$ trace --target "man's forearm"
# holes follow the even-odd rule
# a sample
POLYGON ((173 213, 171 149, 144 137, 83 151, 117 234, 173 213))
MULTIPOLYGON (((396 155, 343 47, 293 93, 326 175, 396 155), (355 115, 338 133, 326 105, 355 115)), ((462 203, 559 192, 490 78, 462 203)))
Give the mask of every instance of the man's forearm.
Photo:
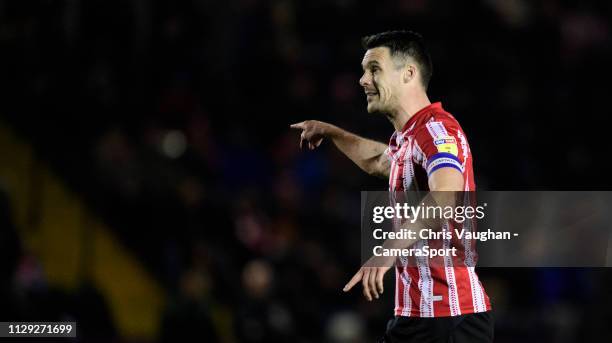
POLYGON ((315 120, 309 120, 298 123, 290 124, 290 128, 302 130, 300 138, 300 149, 305 141, 311 150, 317 148, 325 138, 331 139, 339 150, 343 153, 363 170, 369 174, 384 177, 388 177, 390 167, 390 163, 384 153, 387 147, 385 144, 364 138, 344 130, 328 123, 315 120))
POLYGON ((330 124, 327 130, 327 136, 331 139, 338 149, 368 174, 384 177, 388 177, 388 167, 385 159, 384 152, 387 147, 385 144, 372 140, 364 138, 337 127, 330 124))

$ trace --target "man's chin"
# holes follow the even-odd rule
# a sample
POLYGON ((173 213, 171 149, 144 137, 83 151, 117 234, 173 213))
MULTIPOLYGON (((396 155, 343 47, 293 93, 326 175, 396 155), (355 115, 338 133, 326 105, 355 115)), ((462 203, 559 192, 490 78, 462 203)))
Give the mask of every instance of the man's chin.
POLYGON ((371 114, 377 112, 376 106, 372 103, 368 103, 367 108, 367 112, 371 114))
POLYGON ((368 104, 367 108, 367 112, 370 114, 380 114, 382 113, 381 109, 373 104, 368 104))

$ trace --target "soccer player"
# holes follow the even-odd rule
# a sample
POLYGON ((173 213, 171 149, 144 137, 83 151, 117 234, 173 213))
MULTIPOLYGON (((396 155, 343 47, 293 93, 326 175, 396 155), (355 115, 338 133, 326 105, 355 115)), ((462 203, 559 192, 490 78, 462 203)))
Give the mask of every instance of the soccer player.
MULTIPOLYGON (((426 92, 432 73, 432 63, 421 36, 411 31, 390 31, 364 37, 362 43, 366 51, 362 61, 363 75, 359 81, 367 97, 367 112, 383 114, 387 117, 395 129, 388 145, 361 137, 325 122, 310 120, 290 125, 301 131, 300 146, 306 143, 311 150, 317 148, 325 138, 331 139, 336 147, 367 173, 389 179, 390 192, 417 190, 444 191, 475 191, 471 152, 465 134, 456 119, 442 107, 441 102, 431 103, 426 92)), ((490 302, 473 266, 456 266, 452 262, 440 266, 396 264, 395 316, 388 324, 382 342, 493 342, 493 321, 490 302)), ((345 293, 358 283, 362 284, 364 296, 370 301, 383 293, 383 276, 392 266, 365 263, 344 288, 345 293)))

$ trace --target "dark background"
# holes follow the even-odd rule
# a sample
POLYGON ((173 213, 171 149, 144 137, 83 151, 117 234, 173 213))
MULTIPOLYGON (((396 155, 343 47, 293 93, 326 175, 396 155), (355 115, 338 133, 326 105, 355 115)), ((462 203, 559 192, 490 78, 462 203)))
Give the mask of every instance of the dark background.
MULTIPOLYGON (((288 129, 290 123, 310 119, 325 120, 367 137, 387 141, 393 129, 386 119, 367 114, 365 98, 358 84, 362 54, 360 36, 390 29, 412 29, 425 35, 433 57, 434 73, 428 94, 458 118, 472 146, 477 188, 492 190, 609 190, 608 156, 611 135, 607 132, 610 65, 612 58, 612 4, 605 2, 498 0, 468 1, 257 1, 46 0, 42 1, 0 1, 1 120, 34 148, 36 153, 108 224, 162 286, 170 301, 160 325, 159 341, 178 341, 179 333, 208 342, 370 342, 383 331, 392 307, 391 289, 383 301, 366 304, 358 290, 342 295, 342 287, 359 267, 359 190, 386 189, 386 182, 366 176, 327 142, 315 152, 298 150, 299 133, 288 129), (221 308, 229 311, 230 329, 218 327, 209 317, 221 308)), ((496 310, 496 342, 569 342, 600 339, 609 333, 612 273, 606 269, 497 269, 480 269, 480 275, 496 310)), ((75 293, 46 288, 22 303, 12 302, 21 263, 32 256, 20 245, 19 230, 11 221, 11 197, 2 197, 2 319, 31 319, 44 312, 56 317, 68 312, 82 322, 98 317, 83 333, 83 340, 131 341, 117 332, 94 285, 75 293), (71 305, 80 298, 94 302, 84 310, 71 305)))

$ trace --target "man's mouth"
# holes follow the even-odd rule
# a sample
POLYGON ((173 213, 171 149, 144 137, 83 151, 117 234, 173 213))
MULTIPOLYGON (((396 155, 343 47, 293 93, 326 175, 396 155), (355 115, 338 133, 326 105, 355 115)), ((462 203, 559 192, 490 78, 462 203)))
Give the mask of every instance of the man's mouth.
POLYGON ((376 92, 370 91, 366 91, 365 93, 367 98, 369 99, 370 98, 378 95, 378 93, 376 92))

